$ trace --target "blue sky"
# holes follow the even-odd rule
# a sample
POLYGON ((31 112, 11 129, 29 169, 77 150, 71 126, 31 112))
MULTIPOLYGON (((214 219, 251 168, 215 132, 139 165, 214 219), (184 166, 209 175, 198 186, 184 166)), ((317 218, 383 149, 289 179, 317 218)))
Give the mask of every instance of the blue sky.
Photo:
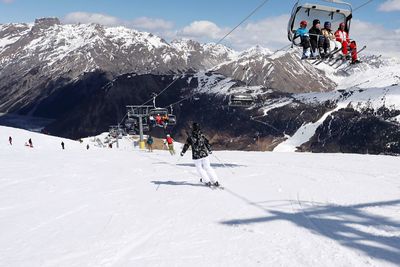
MULTIPOLYGON (((200 41, 215 41, 240 21, 262 2, 262 0, 205 0, 199 1, 177 0, 83 0, 79 1, 73 0, 0 0, 0 23, 19 22, 33 22, 35 18, 44 17, 60 17, 64 23, 87 22, 97 22, 106 24, 110 26, 122 25, 152 32, 161 36, 168 40, 181 37, 196 39, 200 41)), ((269 0, 267 4, 261 9, 245 24, 233 35, 227 40, 225 44, 237 49, 244 49, 253 45, 258 44, 275 49, 284 43, 286 37, 284 32, 289 14, 295 1, 289 0, 269 0), (246 37, 248 41, 243 40, 246 37)), ((366 42, 376 34, 395 35, 390 45, 394 50, 400 43, 400 0, 376 0, 355 12, 353 25, 361 31, 352 34, 366 42), (368 36, 368 29, 372 30, 368 36)), ((357 7, 366 2, 366 0, 352 0, 353 8, 357 7)))
MULTIPOLYGON (((28 22, 40 17, 53 16, 62 17, 69 13, 79 11, 106 14, 128 20, 143 16, 147 17, 160 18, 174 22, 178 27, 182 27, 194 20, 209 20, 223 26, 233 26, 258 5, 262 0, 204 0, 198 1, 176 0, 105 0, 84 0, 80 1, 70 0, 5 0, 0 5, 0 23, 17 22, 28 22)), ((389 28, 400 28, 400 12, 381 12, 377 9, 384 1, 375 0, 355 13, 355 17, 367 21, 375 21, 389 28)), ((292 7, 295 1, 269 0, 269 2, 257 13, 250 20, 258 20, 270 16, 290 13, 292 7)), ((365 0, 351 0, 354 8, 366 2, 365 0)))

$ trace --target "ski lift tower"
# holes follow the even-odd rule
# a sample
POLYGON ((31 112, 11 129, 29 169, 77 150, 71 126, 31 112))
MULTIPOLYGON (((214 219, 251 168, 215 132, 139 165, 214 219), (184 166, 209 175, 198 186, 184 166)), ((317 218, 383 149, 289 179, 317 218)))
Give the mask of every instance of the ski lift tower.
POLYGON ((139 145, 140 149, 145 149, 144 135, 143 134, 144 128, 148 129, 149 123, 148 124, 149 118, 149 111, 154 107, 152 106, 148 106, 140 105, 134 106, 136 105, 128 105, 130 106, 126 106, 127 110, 127 115, 128 119, 132 119, 138 122, 139 128, 139 134, 140 138, 139 141, 139 145))

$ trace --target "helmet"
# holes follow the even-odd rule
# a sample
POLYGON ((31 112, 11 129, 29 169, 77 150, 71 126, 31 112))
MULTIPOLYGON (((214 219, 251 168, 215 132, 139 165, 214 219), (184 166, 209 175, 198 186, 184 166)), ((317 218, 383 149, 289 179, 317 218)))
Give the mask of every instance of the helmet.
POLYGON ((345 23, 343 22, 339 24, 339 28, 343 28, 341 27, 345 28, 345 23))
POLYGON ((306 23, 308 22, 304 20, 300 22, 300 26, 307 26, 308 23, 306 23))
POLYGON ((313 26, 317 26, 315 25, 320 24, 320 20, 318 19, 314 19, 313 22, 313 26))
POLYGON ((170 137, 170 135, 168 134, 165 136, 170 137))
POLYGON ((330 29, 331 27, 331 22, 327 21, 324 23, 324 27, 330 29))

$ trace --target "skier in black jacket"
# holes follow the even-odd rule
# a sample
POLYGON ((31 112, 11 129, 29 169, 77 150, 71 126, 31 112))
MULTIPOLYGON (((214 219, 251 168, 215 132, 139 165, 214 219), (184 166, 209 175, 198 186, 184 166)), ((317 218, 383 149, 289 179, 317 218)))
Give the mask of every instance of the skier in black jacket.
POLYGON ((319 53, 319 54, 322 58, 324 56, 323 51, 323 41, 324 43, 323 37, 321 31, 320 20, 316 19, 313 22, 313 26, 311 27, 309 31, 310 37, 311 51, 312 57, 316 57, 317 55, 317 48, 319 53))
POLYGON ((192 132, 188 137, 180 155, 183 156, 189 147, 190 145, 192 148, 192 157, 194 161, 197 170, 201 177, 200 181, 205 182, 209 186, 213 185, 215 186, 219 186, 218 178, 215 172, 211 167, 208 155, 212 153, 211 151, 211 147, 207 139, 200 130, 200 127, 198 123, 193 123, 192 128, 192 132))

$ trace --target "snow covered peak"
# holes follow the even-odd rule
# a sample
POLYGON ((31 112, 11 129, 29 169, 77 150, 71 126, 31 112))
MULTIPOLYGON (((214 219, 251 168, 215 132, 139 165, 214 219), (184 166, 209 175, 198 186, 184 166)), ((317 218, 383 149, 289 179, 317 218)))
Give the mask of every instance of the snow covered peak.
POLYGON ((239 54, 239 57, 246 57, 261 56, 269 56, 274 53, 269 49, 258 45, 253 47, 252 47, 244 51, 239 54))
POLYGON ((171 41, 171 45, 178 50, 183 52, 189 55, 194 52, 208 53, 214 57, 223 57, 227 59, 225 60, 230 60, 236 57, 237 52, 221 44, 209 43, 203 43, 203 44, 193 40, 182 38, 184 39, 178 39, 171 41))

